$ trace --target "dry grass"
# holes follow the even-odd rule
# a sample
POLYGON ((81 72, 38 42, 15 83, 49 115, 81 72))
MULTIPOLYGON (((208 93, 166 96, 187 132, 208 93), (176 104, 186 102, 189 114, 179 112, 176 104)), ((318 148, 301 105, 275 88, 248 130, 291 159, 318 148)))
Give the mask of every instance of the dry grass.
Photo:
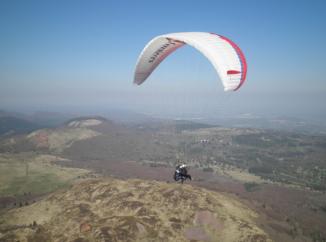
POLYGON ((100 135, 100 133, 86 128, 61 128, 63 129, 47 130, 39 130, 32 133, 27 136, 36 146, 41 148, 43 147, 47 148, 52 151, 59 153, 71 146, 74 142, 91 138, 100 135))
POLYGON ((263 179, 260 177, 256 175, 250 173, 246 170, 240 169, 234 166, 229 165, 225 168, 220 167, 222 166, 218 166, 214 167, 216 172, 221 175, 224 175, 230 177, 235 180, 241 182, 247 183, 248 182, 263 183, 267 183, 268 181, 263 179))
POLYGON ((65 160, 59 157, 48 155, 36 155, 32 153, 21 153, 23 154, 7 155, 0 155, 0 196, 8 196, 19 195, 25 193, 42 194, 53 191, 61 187, 69 184, 79 176, 89 173, 89 171, 76 168, 67 168, 55 165, 52 161, 61 160, 65 160))
MULTIPOLYGON (((79 238, 86 238, 91 241, 187 241, 196 239, 196 232, 200 231, 202 237, 207 241, 270 241, 267 234, 254 223, 258 215, 253 211, 239 202, 225 195, 186 185, 164 183, 154 181, 105 179, 107 180, 91 180, 75 185, 72 189, 65 192, 58 192, 41 201, 30 206, 10 211, 1 220, 6 222, 0 228, 11 225, 26 224, 36 221, 42 229, 42 233, 46 233, 50 241, 73 241, 79 238), (80 232, 80 226, 86 224, 90 229, 86 232, 80 232)), ((24 234, 32 240, 37 241, 37 230, 29 230, 25 228, 6 232, 2 237, 11 236, 22 238, 24 234)))

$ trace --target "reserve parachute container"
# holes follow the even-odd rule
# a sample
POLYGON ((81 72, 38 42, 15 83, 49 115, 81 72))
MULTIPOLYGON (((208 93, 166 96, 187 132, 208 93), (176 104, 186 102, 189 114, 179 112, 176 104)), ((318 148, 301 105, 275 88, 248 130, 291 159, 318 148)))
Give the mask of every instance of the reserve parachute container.
POLYGON ((199 51, 210 61, 217 72, 224 87, 224 91, 236 91, 242 86, 246 79, 247 69, 247 65, 245 57, 242 51, 234 42, 227 38, 218 34, 203 32, 182 32, 178 33, 174 33, 161 35, 154 38, 145 46, 138 59, 136 66, 134 77, 134 83, 139 85, 143 83, 163 60, 173 52, 179 48, 187 44, 193 47, 199 51))

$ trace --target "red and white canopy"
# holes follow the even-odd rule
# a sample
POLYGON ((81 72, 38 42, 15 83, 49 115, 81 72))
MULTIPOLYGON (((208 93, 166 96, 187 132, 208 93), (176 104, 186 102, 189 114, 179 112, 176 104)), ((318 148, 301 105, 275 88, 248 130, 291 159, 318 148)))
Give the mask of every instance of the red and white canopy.
POLYGON ((208 58, 216 70, 223 84, 225 91, 238 90, 242 85, 246 79, 247 67, 246 60, 240 48, 231 40, 223 36, 212 33, 200 32, 182 32, 180 33, 174 33, 157 36, 148 43, 143 50, 138 59, 134 76, 134 83, 139 85, 143 83, 160 63, 170 54, 177 49, 187 44, 195 48, 208 58))

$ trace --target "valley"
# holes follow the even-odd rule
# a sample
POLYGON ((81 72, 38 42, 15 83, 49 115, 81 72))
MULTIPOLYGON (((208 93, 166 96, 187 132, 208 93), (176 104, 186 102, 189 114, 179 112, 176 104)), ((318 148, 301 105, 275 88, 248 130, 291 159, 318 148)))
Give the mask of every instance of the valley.
MULTIPOLYGON (((321 135, 310 135, 279 131, 248 128, 228 128, 210 125, 203 125, 187 121, 170 121, 135 124, 121 124, 97 117, 85 117, 71 120, 61 126, 37 130, 25 135, 19 134, 2 138, 0 142, 1 156, 1 217, 13 213, 19 217, 20 211, 27 211, 32 206, 38 206, 55 194, 68 193, 77 186, 83 194, 80 184, 89 184, 87 189, 92 189, 92 181, 101 183, 106 182, 128 182, 132 186, 134 179, 149 186, 166 187, 166 189, 181 189, 180 192, 191 194, 191 189, 202 189, 205 194, 221 194, 240 203, 256 213, 254 224, 267 235, 250 237, 250 241, 322 241, 326 238, 323 229, 326 219, 325 205, 326 137, 321 135), (175 184, 172 177, 176 163, 186 163, 193 178, 187 185, 175 184)), ((17 238, 25 233, 9 229, 15 224, 20 224, 18 220, 12 220, 9 225, 6 219, 1 221, 0 226, 0 238, 17 238)), ((82 236, 85 241, 94 241, 96 228, 100 225, 96 222, 92 235, 82 236)), ((36 223, 46 227, 51 236, 60 236, 50 231, 49 222, 38 222, 36 217, 36 223)), ((196 228, 203 238, 216 237, 209 233, 196 228)), ((35 229, 31 228, 30 238, 36 238, 35 229)), ((182 232, 185 239, 194 232, 182 232)), ((83 215, 79 214, 77 220, 83 221, 83 215)), ((164 238, 172 238, 177 235, 173 234, 164 238)), ((51 214, 48 221, 54 219, 51 214)), ((34 223, 31 219, 27 224, 34 223)), ((140 236, 139 241, 145 238, 140 236)))

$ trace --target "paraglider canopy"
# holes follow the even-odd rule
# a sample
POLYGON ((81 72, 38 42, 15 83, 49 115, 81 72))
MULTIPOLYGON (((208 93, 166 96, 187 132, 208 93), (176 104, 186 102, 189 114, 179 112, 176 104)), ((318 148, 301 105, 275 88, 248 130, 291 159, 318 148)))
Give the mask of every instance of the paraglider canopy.
POLYGON ((208 59, 212 64, 217 72, 222 82, 225 91, 237 91, 243 84, 245 82, 247 70, 247 63, 242 51, 233 41, 223 36, 212 33, 200 32, 182 32, 180 33, 174 33, 157 36, 146 45, 139 57, 137 62, 134 77, 134 83, 139 85, 143 83, 163 60, 173 52, 186 44, 195 48, 208 58, 208 59))

